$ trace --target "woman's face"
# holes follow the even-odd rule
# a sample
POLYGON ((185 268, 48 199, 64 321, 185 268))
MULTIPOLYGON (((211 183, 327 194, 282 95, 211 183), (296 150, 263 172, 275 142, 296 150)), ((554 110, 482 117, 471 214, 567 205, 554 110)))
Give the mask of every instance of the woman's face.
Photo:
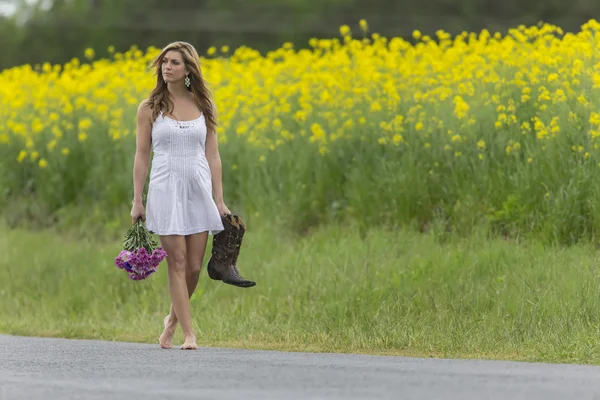
POLYGON ((182 55, 179 51, 171 50, 166 53, 162 61, 161 71, 163 78, 165 82, 170 83, 176 82, 184 79, 186 74, 185 66, 182 55))

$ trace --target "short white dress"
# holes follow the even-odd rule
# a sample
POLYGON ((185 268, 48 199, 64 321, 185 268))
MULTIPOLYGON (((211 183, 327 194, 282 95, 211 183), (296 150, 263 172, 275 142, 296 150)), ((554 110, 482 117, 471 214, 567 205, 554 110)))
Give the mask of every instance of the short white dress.
POLYGON ((207 130, 204 114, 192 121, 178 121, 160 113, 153 125, 152 132, 152 145, 153 155, 146 205, 146 228, 159 235, 188 235, 207 231, 213 235, 220 232, 224 229, 218 209, 212 195, 212 184, 211 173, 205 153, 207 130))

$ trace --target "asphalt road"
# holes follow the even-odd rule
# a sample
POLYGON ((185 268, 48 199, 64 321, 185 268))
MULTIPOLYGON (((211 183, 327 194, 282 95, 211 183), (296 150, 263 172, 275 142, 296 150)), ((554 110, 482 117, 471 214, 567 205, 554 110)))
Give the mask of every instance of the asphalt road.
POLYGON ((101 400, 118 399, 283 399, 442 399, 446 400, 491 399, 515 400, 522 399, 600 399, 600 367, 485 361, 424 359, 354 355, 292 353, 204 348, 195 351, 163 350, 154 345, 76 340, 13 337, 0 335, 0 400, 55 399, 101 400))

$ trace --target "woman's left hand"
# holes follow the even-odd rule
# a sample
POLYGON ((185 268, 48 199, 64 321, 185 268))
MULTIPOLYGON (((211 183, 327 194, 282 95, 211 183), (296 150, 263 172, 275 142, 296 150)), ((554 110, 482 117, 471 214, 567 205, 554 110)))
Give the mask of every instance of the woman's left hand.
POLYGON ((231 214, 230 210, 228 208, 224 203, 225 202, 220 202, 216 204, 220 215, 223 216, 230 214, 231 214))

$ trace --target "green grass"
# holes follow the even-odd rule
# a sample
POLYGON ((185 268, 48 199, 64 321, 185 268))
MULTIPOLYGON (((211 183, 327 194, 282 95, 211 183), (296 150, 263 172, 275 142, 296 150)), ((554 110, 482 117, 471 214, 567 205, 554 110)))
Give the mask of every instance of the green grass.
MULTIPOLYGON (((546 247, 530 242, 517 242, 477 235, 459 239, 435 228, 425 235, 406 231, 371 230, 363 238, 354 227, 325 227, 304 237, 293 237, 273 228, 250 225, 239 260, 242 274, 259 282, 255 288, 240 289, 209 280, 204 270, 192 306, 199 345, 272 349, 529 360, 559 362, 596 363, 600 360, 600 324, 598 319, 600 282, 596 249, 581 244, 567 248, 546 247)), ((35 233, 3 228, 0 234, 0 333, 52 336, 156 343, 169 305, 165 263, 150 280, 132 283, 112 263, 120 248, 119 240, 102 244, 86 239, 71 239, 49 232, 35 233)), ((177 329, 176 344, 181 342, 181 329, 177 329)))

